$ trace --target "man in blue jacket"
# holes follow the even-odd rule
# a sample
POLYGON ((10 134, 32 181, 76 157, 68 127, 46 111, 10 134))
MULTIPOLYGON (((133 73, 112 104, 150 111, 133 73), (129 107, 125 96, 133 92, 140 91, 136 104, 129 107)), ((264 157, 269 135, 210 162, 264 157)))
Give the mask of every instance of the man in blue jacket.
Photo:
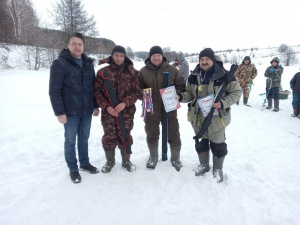
POLYGON ((88 140, 90 133, 92 114, 97 117, 99 114, 98 106, 93 97, 93 85, 95 78, 94 68, 92 59, 83 54, 85 38, 81 33, 74 32, 69 34, 67 42, 67 49, 63 50, 57 59, 53 61, 50 72, 49 93, 53 110, 59 122, 64 124, 65 134, 64 151, 66 163, 69 168, 72 182, 77 183, 81 182, 81 177, 78 171, 77 161, 75 147, 77 135, 77 146, 80 165, 80 169, 93 174, 100 172, 98 169, 90 164, 88 154, 88 140))

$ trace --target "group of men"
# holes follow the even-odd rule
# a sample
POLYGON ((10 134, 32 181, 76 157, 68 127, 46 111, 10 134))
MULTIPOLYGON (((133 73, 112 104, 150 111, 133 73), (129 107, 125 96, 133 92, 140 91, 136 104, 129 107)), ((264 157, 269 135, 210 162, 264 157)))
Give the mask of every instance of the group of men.
MULTIPOLYGON (((88 145, 92 116, 98 116, 101 107, 101 122, 104 133, 102 139, 102 143, 106 158, 106 162, 101 171, 108 174, 115 165, 115 148, 119 147, 122 158, 122 166, 130 172, 134 171, 136 167, 130 160, 130 147, 133 143, 133 138, 130 133, 133 128, 134 115, 136 111, 135 103, 138 99, 143 100, 143 90, 152 89, 152 96, 153 112, 146 112, 145 123, 146 140, 150 156, 145 166, 153 169, 157 166, 160 128, 163 118, 164 106, 159 90, 163 88, 163 74, 167 72, 169 76, 169 86, 174 86, 177 94, 176 98, 181 102, 188 103, 188 118, 196 134, 201 130, 205 116, 197 100, 210 95, 215 95, 225 81, 228 71, 223 67, 223 63, 216 58, 213 50, 209 48, 202 50, 199 55, 199 63, 188 77, 181 76, 180 70, 170 64, 163 55, 162 47, 154 46, 149 50, 149 56, 145 61, 145 66, 138 72, 134 67, 133 63, 127 56, 124 47, 116 46, 112 51, 110 56, 99 61, 99 65, 108 64, 95 73, 92 59, 83 54, 85 38, 81 33, 74 32, 68 35, 67 47, 52 64, 50 74, 49 95, 54 112, 59 122, 64 125, 65 135, 64 149, 65 159, 70 171, 70 177, 73 183, 81 183, 81 177, 78 169, 94 174, 100 171, 90 163, 88 155, 88 145), (78 167, 75 148, 76 137, 79 162, 80 166, 78 167)), ((217 111, 217 116, 213 116, 211 123, 201 141, 195 139, 195 148, 199 158, 200 164, 196 171, 195 176, 201 176, 210 170, 209 161, 209 151, 211 150, 213 157, 213 175, 219 183, 223 181, 223 163, 228 151, 225 141, 225 128, 230 124, 230 106, 237 102, 244 92, 244 104, 246 104, 249 96, 249 82, 257 76, 257 71, 248 56, 244 60, 237 70, 236 75, 229 83, 220 101, 213 104, 217 111), (243 77, 250 77, 243 82, 243 77)), ((181 143, 177 111, 175 110, 167 113, 168 123, 168 139, 171 155, 171 164, 178 172, 182 166, 180 159, 181 143)), ((266 70, 266 76, 272 77, 281 67, 277 70, 275 63, 280 61, 272 60, 272 68, 266 70)), ((276 95, 277 88, 270 93, 276 95)), ((279 105, 275 102, 275 109, 279 105)))

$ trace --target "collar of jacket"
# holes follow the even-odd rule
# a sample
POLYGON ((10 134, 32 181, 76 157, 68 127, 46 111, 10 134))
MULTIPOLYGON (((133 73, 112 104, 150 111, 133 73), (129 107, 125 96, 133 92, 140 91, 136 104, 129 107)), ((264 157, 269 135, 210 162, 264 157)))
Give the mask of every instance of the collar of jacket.
POLYGON ((145 61, 145 63, 146 67, 150 69, 150 70, 154 70, 156 71, 161 69, 165 69, 169 64, 169 63, 165 57, 163 57, 162 64, 160 68, 156 68, 151 62, 150 57, 148 57, 145 61))
MULTIPOLYGON (((59 57, 64 58, 70 62, 75 65, 77 65, 73 58, 72 57, 69 51, 69 49, 65 49, 60 53, 59 57)), ((88 57, 83 53, 81 56, 82 58, 83 64, 86 63, 93 63, 94 60, 92 58, 88 57)))
MULTIPOLYGON (((211 79, 212 80, 217 80, 224 76, 226 71, 226 70, 222 68, 216 63, 214 63, 213 68, 208 69, 210 70, 213 69, 214 71, 214 73, 211 79)), ((195 68, 191 74, 194 75, 198 76, 199 75, 200 77, 200 68, 201 70, 199 63, 195 68)))

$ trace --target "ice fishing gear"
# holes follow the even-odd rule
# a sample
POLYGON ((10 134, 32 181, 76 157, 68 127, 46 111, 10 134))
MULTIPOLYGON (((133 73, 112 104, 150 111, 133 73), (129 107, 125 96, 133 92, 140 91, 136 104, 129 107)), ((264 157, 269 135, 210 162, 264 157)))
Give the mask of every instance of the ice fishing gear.
POLYGON ((142 117, 144 118, 143 120, 145 121, 147 113, 148 112, 150 112, 152 114, 154 113, 153 109, 152 94, 152 88, 146 88, 148 89, 143 89, 143 99, 142 108, 143 106, 142 117))
MULTIPOLYGON (((163 109, 162 114, 162 161, 166 161, 168 159, 167 155, 168 145, 168 119, 167 114, 165 110, 166 109, 163 109)), ((163 72, 163 88, 165 88, 169 87, 170 73, 171 72, 163 72)))
MULTIPOLYGON (((224 82, 221 86, 215 97, 214 103, 215 103, 219 102, 226 89, 228 84, 230 83, 233 78, 238 66, 234 64, 235 65, 231 65, 230 71, 226 73, 224 78, 225 78, 224 82)), ((215 108, 216 107, 212 107, 209 113, 205 118, 203 122, 202 126, 199 133, 194 137, 195 140, 199 142, 202 140, 203 136, 208 128, 210 124, 215 108)), ((221 115, 219 112, 220 117, 221 119, 221 115)))
MULTIPOLYGON (((107 71, 105 71, 102 73, 102 77, 104 82, 104 86, 106 91, 111 105, 115 108, 119 103, 115 92, 112 87, 111 82, 109 78, 109 75, 107 71)), ((122 136, 122 139, 124 146, 126 154, 132 154, 131 150, 131 146, 128 139, 125 127, 125 124, 121 113, 119 113, 117 117, 115 117, 118 127, 121 132, 122 136)))
MULTIPOLYGON (((266 94, 266 98, 265 98, 262 106, 261 108, 262 112, 265 106, 265 104, 267 101, 268 96, 270 91, 272 87, 272 79, 268 78, 267 79, 267 83, 270 82, 270 84, 268 88, 268 90, 266 94)), ((261 95, 263 95, 262 93, 261 95)))

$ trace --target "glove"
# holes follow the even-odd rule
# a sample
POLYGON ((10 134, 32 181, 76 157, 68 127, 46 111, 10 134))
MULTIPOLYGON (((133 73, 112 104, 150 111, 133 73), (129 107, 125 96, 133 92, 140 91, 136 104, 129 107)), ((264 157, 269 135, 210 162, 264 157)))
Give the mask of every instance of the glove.
POLYGON ((275 68, 272 68, 268 70, 271 72, 271 73, 275 71, 275 68))

